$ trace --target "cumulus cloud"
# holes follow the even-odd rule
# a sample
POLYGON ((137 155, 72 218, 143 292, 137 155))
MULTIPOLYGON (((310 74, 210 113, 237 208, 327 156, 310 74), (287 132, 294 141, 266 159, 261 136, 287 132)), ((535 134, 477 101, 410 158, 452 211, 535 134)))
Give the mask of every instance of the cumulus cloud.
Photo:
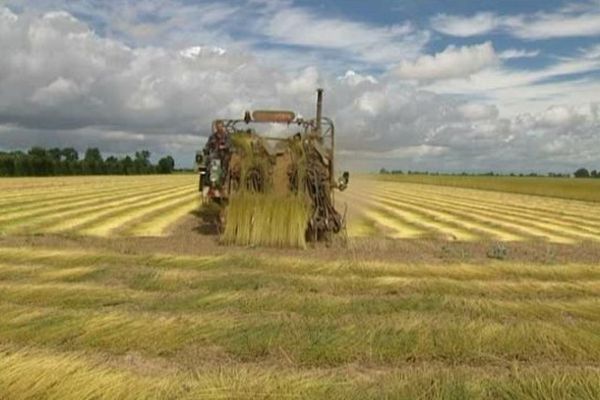
POLYGON ((408 61, 404 61, 397 67, 396 72, 397 76, 404 79, 427 80, 433 80, 463 77, 467 77, 497 62, 497 56, 490 41, 478 45, 458 47, 452 46, 447 47, 443 52, 432 55, 425 55, 420 57, 413 62, 408 61))
POLYGON ((508 67, 500 63, 490 68, 484 69, 471 75, 467 78, 458 78, 431 82, 421 87, 440 93, 451 94, 459 93, 464 96, 485 99, 488 104, 493 103, 499 106, 504 115, 513 116, 527 110, 533 112, 541 112, 547 108, 558 103, 576 105, 587 104, 597 101, 600 84, 593 74, 600 70, 600 55, 595 47, 579 49, 574 56, 561 58, 540 68, 532 69, 517 69, 508 67))
POLYGON ((16 19, 3 17, 2 24, 8 33, 0 36, 0 47, 7 50, 0 61, 2 73, 0 77, 0 120, 5 123, 13 123, 32 128, 80 128, 88 126, 126 126, 135 131, 160 132, 167 130, 194 131, 198 129, 196 123, 220 114, 235 96, 246 96, 254 91, 260 95, 266 77, 277 80, 277 73, 257 64, 251 56, 240 54, 227 54, 221 49, 210 48, 206 51, 197 47, 177 51, 163 48, 130 48, 117 41, 99 37, 85 25, 64 13, 51 13, 39 17, 24 15, 16 19))
POLYGON ((466 118, 469 120, 476 120, 495 119, 499 113, 497 108, 495 105, 491 105, 472 103, 467 103, 458 107, 459 112, 466 118))
POLYGON ((367 83, 375 84, 379 81, 371 75, 364 75, 356 72, 352 70, 348 70, 343 76, 338 77, 338 81, 339 80, 353 86, 359 85, 366 82, 367 83))
POLYGON ((576 126, 586 121, 586 116, 578 112, 573 107, 561 106, 551 106, 538 116, 536 122, 538 126, 555 128, 556 127, 569 127, 576 126))
MULTIPOLYGON (((318 85, 326 88, 325 113, 336 121, 337 141, 342 167, 378 168, 382 166, 401 168, 426 168, 442 170, 527 168, 550 169, 570 168, 588 158, 599 162, 599 108, 596 103, 584 109, 557 105, 542 112, 503 117, 494 104, 444 95, 407 83, 404 79, 430 80, 469 76, 494 64, 498 58, 490 42, 459 48, 451 47, 439 54, 400 65, 398 71, 376 75, 351 70, 340 76, 328 74, 315 65, 287 70, 266 65, 250 53, 215 45, 197 44, 180 47, 127 45, 124 41, 99 35, 78 19, 64 12, 37 15, 28 13, 16 14, 5 9, 0 14, 0 145, 4 148, 25 148, 33 145, 86 147, 96 146, 107 152, 122 153, 147 148, 156 153, 172 153, 185 165, 190 165, 194 149, 202 146, 213 118, 242 116, 243 110, 255 108, 290 108, 306 116, 314 115, 314 90, 318 85)), ((560 69, 572 71, 583 67, 578 64, 560 69)))

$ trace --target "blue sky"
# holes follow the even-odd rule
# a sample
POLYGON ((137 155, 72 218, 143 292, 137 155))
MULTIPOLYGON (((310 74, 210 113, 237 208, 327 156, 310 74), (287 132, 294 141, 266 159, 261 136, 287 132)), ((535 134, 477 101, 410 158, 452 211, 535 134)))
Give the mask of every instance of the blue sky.
POLYGON ((191 163, 192 149, 202 145, 213 117, 237 117, 245 108, 284 107, 312 114, 314 90, 318 85, 326 88, 326 111, 336 120, 340 134, 340 157, 347 168, 362 169, 390 168, 444 170, 509 170, 568 171, 581 164, 600 169, 599 111, 600 75, 600 1, 442 1, 342 0, 336 1, 282 0, 178 1, 154 0, 83 1, 49 0, 28 1, 0 0, 0 45, 6 51, 0 62, 0 148, 22 148, 37 144, 62 143, 82 148, 93 144, 110 153, 121 153, 147 147, 157 155, 173 153, 181 166, 191 163))

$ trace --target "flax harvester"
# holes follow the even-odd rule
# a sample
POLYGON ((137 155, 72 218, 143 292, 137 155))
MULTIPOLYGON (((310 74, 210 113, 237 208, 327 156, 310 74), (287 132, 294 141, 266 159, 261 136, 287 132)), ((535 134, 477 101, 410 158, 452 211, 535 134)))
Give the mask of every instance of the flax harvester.
POLYGON ((262 245, 288 247, 305 247, 307 241, 329 240, 345 227, 345 217, 334 208, 334 189, 343 190, 348 186, 349 175, 346 171, 338 179, 334 178, 335 127, 332 120, 322 115, 323 90, 318 88, 316 114, 314 119, 297 118, 295 112, 267 110, 245 112, 244 119, 217 120, 213 122, 213 132, 204 149, 196 153, 196 162, 199 175, 199 189, 202 194, 204 210, 215 217, 223 242, 245 245, 262 245), (265 127, 281 126, 282 131, 296 132, 287 137, 261 135, 257 129, 261 124, 265 127))

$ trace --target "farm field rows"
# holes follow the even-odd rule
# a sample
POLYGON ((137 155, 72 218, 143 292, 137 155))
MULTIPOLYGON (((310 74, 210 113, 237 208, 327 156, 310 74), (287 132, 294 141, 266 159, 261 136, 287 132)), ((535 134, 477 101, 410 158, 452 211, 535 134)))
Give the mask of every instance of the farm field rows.
POLYGON ((20 399, 43 398, 55 399, 222 398, 379 398, 596 399, 600 397, 600 270, 595 266, 574 264, 558 265, 508 264, 496 261, 481 265, 453 264, 427 265, 375 262, 300 260, 281 257, 241 256, 182 256, 162 254, 132 254, 5 246, 0 251, 0 398, 20 399))
POLYGON ((450 240, 475 241, 480 240, 515 241, 540 240, 559 243, 575 243, 600 240, 600 207, 596 203, 547 197, 413 183, 356 179, 348 191, 337 195, 338 206, 350 205, 348 229, 349 236, 387 236, 395 238, 440 237, 450 240))
POLYGON ((337 399, 600 399, 600 212, 596 203, 411 183, 354 179, 348 191, 335 195, 341 212, 348 204, 348 246, 316 246, 307 250, 219 246, 216 236, 201 235, 196 218, 188 215, 199 206, 195 175, 0 179, 0 399, 85 399, 308 398, 337 399), (509 251, 507 259, 495 260, 485 255, 488 247, 504 240, 509 251))
POLYGON ((197 209, 199 200, 196 184, 197 177, 193 175, 171 175, 167 176, 136 176, 41 178, 0 179, 0 234, 28 234, 65 233, 98 236, 159 236, 166 235, 173 223, 193 210, 197 209))
MULTIPOLYGON (((413 183, 382 181, 359 178, 354 180, 347 191, 336 195, 338 206, 342 211, 348 206, 348 234, 352 237, 372 236, 405 239, 435 237, 449 240, 468 241, 488 240, 509 241, 545 240, 550 242, 571 244, 587 241, 600 241, 600 207, 595 203, 547 197, 413 183)), ((199 207, 199 195, 196 189, 196 175, 163 176, 36 178, 0 179, 0 235, 52 234, 63 233, 104 237, 126 236, 166 236, 177 225, 177 221, 199 207)))

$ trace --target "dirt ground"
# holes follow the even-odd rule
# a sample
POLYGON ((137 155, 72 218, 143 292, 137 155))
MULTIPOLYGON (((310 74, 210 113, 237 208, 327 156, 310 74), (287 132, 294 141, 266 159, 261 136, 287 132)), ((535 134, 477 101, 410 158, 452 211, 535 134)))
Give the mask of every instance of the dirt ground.
POLYGON ((449 241, 442 238, 396 239, 371 237, 359 238, 344 238, 342 234, 333 243, 312 245, 307 250, 252 247, 224 246, 219 243, 218 236, 202 225, 198 217, 191 215, 180 221, 169 237, 152 237, 102 238, 85 236, 63 235, 0 236, 0 247, 19 247, 23 246, 56 248, 100 250, 128 254, 162 253, 188 255, 210 255, 269 256, 311 258, 318 260, 361 261, 379 261, 409 263, 483 263, 495 260, 503 260, 509 262, 532 262, 548 264, 581 263, 590 264, 600 263, 600 243, 592 242, 583 242, 577 245, 557 244, 543 241, 509 242, 500 243, 489 241, 465 242, 449 241))

